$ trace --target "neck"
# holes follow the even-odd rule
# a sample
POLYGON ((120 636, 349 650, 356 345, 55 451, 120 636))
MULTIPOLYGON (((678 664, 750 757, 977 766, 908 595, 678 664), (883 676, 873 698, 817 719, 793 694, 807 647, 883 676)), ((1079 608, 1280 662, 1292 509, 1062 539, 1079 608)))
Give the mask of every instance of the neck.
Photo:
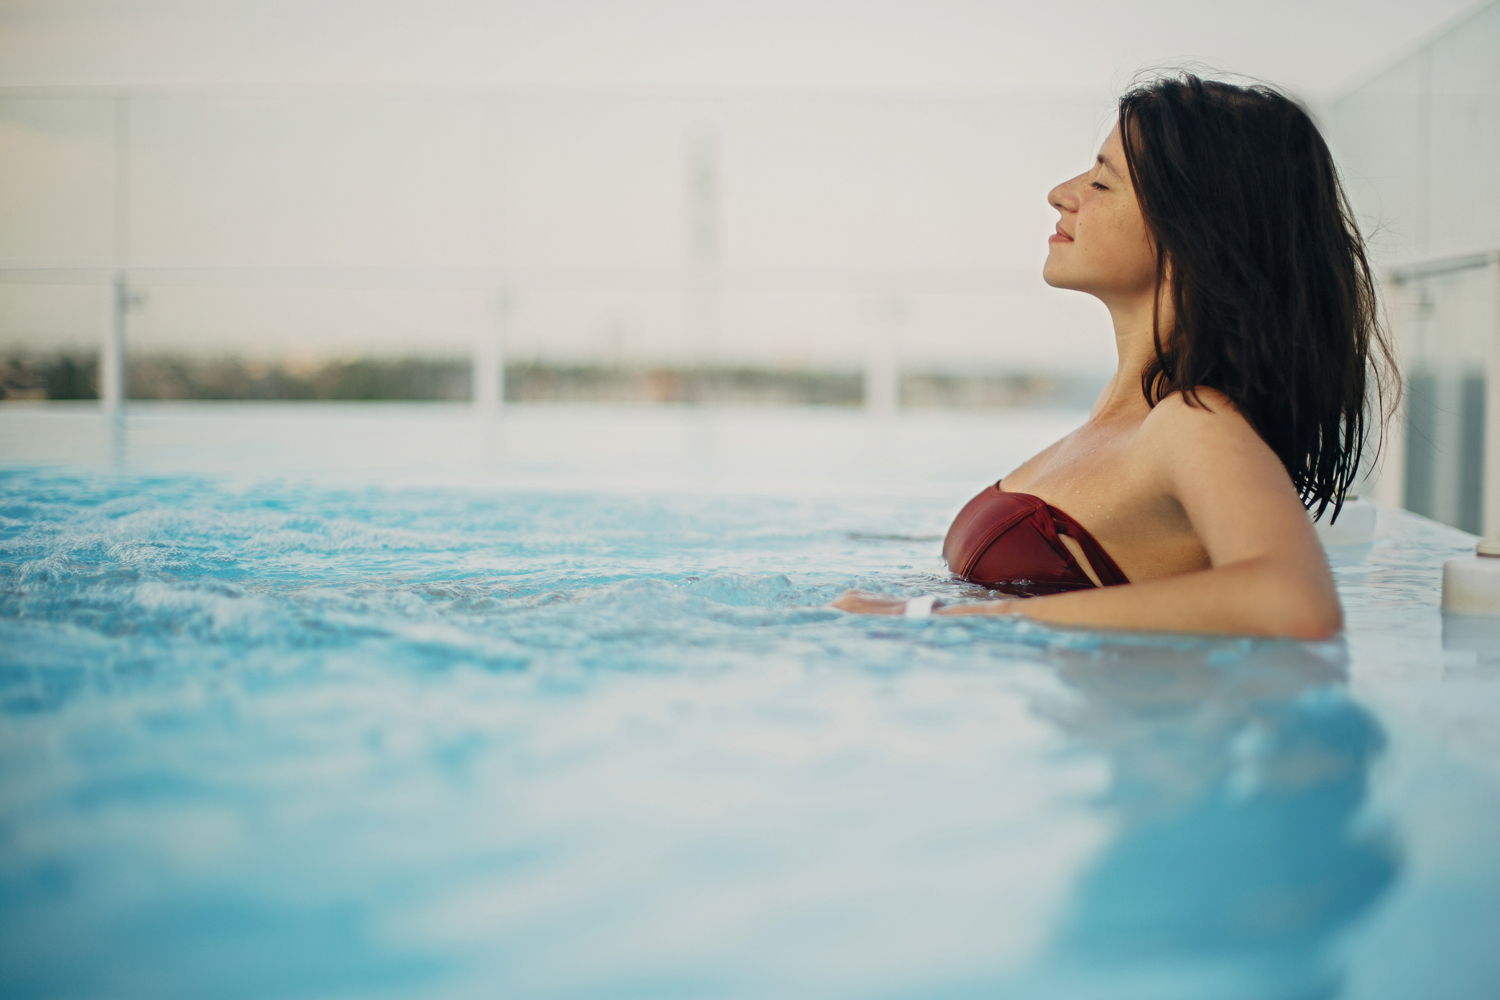
MULTIPOLYGON (((1117 352, 1117 367, 1115 373, 1096 402, 1091 415, 1094 420, 1117 418, 1142 419, 1150 409, 1141 391, 1141 377, 1146 367, 1155 357, 1153 330, 1153 295, 1148 293, 1106 302, 1113 323, 1117 352)), ((1162 324, 1163 338, 1169 330, 1168 310, 1163 309, 1162 324)))

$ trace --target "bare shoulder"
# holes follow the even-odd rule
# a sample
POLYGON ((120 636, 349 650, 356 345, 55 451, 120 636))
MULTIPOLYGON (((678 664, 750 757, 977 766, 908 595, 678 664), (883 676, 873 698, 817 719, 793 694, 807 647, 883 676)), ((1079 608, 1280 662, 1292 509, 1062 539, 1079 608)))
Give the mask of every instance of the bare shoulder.
POLYGON ((1160 401, 1143 423, 1137 441, 1137 454, 1167 480, 1181 484, 1184 476, 1195 480, 1205 476, 1218 483, 1244 485, 1247 477, 1290 485, 1280 461, 1232 401, 1219 390, 1199 389, 1195 399, 1184 398, 1184 393, 1175 393, 1160 401))
POLYGON ((1141 426, 1142 441, 1152 443, 1169 443, 1176 447, 1200 445, 1220 445, 1247 439, 1260 440, 1259 436, 1231 399, 1217 389, 1199 388, 1190 399, 1184 392, 1175 392, 1161 400, 1151 411, 1141 426))

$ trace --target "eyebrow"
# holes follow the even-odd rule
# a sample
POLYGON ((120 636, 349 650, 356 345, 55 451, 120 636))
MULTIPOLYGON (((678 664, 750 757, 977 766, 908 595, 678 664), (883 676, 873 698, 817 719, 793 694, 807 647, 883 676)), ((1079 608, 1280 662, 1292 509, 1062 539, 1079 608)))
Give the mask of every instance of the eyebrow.
POLYGON ((1103 153, 1099 153, 1096 157, 1096 162, 1101 164, 1109 169, 1118 176, 1121 176, 1119 170, 1110 160, 1105 157, 1103 153))

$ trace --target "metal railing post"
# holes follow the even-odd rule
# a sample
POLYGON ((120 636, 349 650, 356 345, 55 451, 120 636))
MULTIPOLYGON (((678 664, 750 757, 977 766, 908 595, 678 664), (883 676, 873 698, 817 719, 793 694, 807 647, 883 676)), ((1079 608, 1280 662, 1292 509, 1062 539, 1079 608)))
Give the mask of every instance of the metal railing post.
POLYGON ((124 268, 129 250, 128 229, 128 184, 129 97, 127 91, 121 90, 115 94, 114 105, 112 210, 112 251, 114 267, 109 288, 108 316, 100 358, 98 394, 103 412, 112 416, 120 413, 125 399, 125 344, 127 315, 131 302, 124 268))
POLYGON ((898 349, 907 308, 903 297, 899 293, 891 295, 876 309, 871 334, 867 342, 863 384, 863 402, 867 412, 878 414, 892 414, 899 408, 899 372, 898 349))
POLYGON ((1371 499, 1390 507, 1404 508, 1405 502, 1408 401, 1404 390, 1407 372, 1404 316, 1403 286, 1386 273, 1380 283, 1380 296, 1394 355, 1394 391, 1399 393, 1398 401, 1382 430, 1379 463, 1373 470, 1373 487, 1370 491, 1371 499))
POLYGON ((115 271, 108 289, 108 311, 100 357, 98 395, 103 412, 112 415, 121 411, 125 397, 125 362, 124 355, 126 316, 129 305, 129 292, 123 272, 115 271))
POLYGON ((504 401, 504 329, 509 300, 503 289, 491 297, 486 319, 475 340, 471 376, 471 396, 476 412, 481 415, 492 415, 498 413, 504 401))
POLYGON ((1494 251, 1489 264, 1494 328, 1490 332, 1486 369, 1482 498, 1482 533, 1488 537, 1500 532, 1500 251, 1494 251))

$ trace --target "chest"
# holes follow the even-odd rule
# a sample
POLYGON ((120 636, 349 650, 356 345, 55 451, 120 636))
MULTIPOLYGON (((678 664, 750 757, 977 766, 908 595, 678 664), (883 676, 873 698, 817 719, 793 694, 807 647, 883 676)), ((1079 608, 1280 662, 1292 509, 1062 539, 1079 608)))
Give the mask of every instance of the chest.
POLYGON ((1006 476, 1003 482, 1006 490, 1031 493, 1072 516, 1121 562, 1134 579, 1155 575, 1165 566, 1178 570, 1199 564, 1206 556, 1183 510, 1159 471, 1161 463, 1144 454, 1138 443, 1139 425, 1124 424, 1113 426, 1085 426, 1006 476))
POLYGON ((1127 425, 1106 427, 1085 425, 1004 477, 1004 489, 1033 494, 1081 519, 1114 514, 1140 504, 1151 492, 1150 476, 1135 453, 1136 429, 1127 425))

